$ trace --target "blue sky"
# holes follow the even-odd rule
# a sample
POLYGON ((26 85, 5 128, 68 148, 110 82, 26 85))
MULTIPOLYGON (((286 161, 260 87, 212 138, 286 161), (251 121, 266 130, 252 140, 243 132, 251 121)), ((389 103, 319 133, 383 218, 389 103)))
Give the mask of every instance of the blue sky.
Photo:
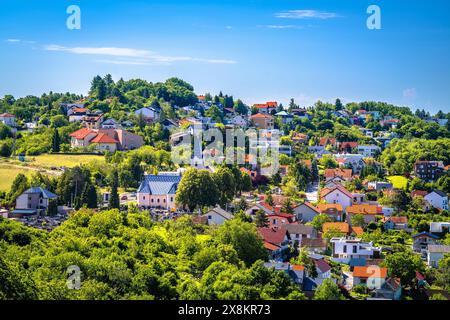
POLYGON ((274 100, 286 103, 293 96, 300 105, 309 105, 318 99, 332 101, 338 97, 346 101, 376 100, 426 109, 432 112, 440 110, 450 112, 450 2, 446 0, 308 0, 226 0, 175 0, 148 1, 78 0, 1 0, 0 7, 0 96, 11 93, 15 96, 38 95, 49 91, 87 93, 90 80, 97 74, 111 73, 114 79, 142 78, 154 82, 177 76, 193 84, 197 93, 222 91, 240 98, 249 104, 274 100), (367 7, 375 3, 381 8, 382 30, 370 30, 366 27, 367 7), (69 30, 66 26, 68 5, 78 5, 81 10, 81 30, 69 30))

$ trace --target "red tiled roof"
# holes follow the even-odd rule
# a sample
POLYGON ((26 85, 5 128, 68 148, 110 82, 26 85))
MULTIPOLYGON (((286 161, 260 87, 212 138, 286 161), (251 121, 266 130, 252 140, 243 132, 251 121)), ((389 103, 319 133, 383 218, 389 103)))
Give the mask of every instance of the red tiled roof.
POLYGON ((72 111, 75 113, 84 113, 88 112, 88 109, 86 108, 82 108, 74 107, 76 108, 72 108, 72 111))
POLYGON ((326 213, 329 209, 333 210, 333 209, 339 212, 342 212, 343 210, 343 208, 341 204, 319 204, 318 203, 317 208, 320 213, 326 213))
POLYGON ((274 251, 279 249, 280 247, 271 243, 270 243, 266 241, 264 241, 264 244, 263 244, 265 248, 271 251, 274 251))
POLYGON ((279 246, 285 240, 286 232, 288 232, 284 229, 270 228, 259 228, 258 230, 259 234, 263 237, 264 241, 279 246))
POLYGON ((335 230, 343 233, 348 234, 350 230, 350 227, 348 223, 344 222, 327 222, 323 224, 322 229, 323 233, 327 232, 331 230, 335 230))
POLYGON ((387 268, 380 267, 376 266, 355 266, 354 269, 353 273, 353 277, 364 278, 374 277, 379 278, 386 278, 387 276, 387 268))
POLYGON ((82 128, 70 134, 70 137, 72 137, 78 140, 84 139, 86 136, 92 133, 94 133, 96 132, 88 128, 82 128))
POLYGON ((374 215, 378 213, 377 205, 361 204, 359 205, 353 205, 349 207, 346 208, 347 215, 348 214, 357 214, 370 215, 374 215))
POLYGON ((303 205, 305 205, 311 209, 319 213, 321 212, 317 209, 319 208, 317 208, 310 203, 306 201, 303 203, 298 205, 297 207, 303 205))
POLYGON ((253 116, 252 114, 251 119, 260 119, 264 118, 268 119, 272 119, 273 117, 271 116, 259 113, 254 115, 253 116))
POLYGON ((389 220, 393 222, 394 223, 406 223, 408 222, 408 218, 405 216, 393 216, 389 217, 383 217, 382 221, 385 222, 389 221, 389 220))
POLYGON ((323 273, 330 271, 331 269, 330 265, 323 259, 317 259, 319 260, 314 260, 315 265, 317 269, 318 269, 323 273))
POLYGON ((120 143, 117 140, 111 137, 104 133, 99 133, 95 138, 90 141, 92 143, 120 143))
POLYGON ((320 193, 320 197, 322 198, 329 194, 330 193, 336 190, 340 191, 342 193, 348 197, 351 198, 353 198, 353 196, 347 189, 342 186, 335 186, 337 187, 329 188, 323 188, 320 193))
POLYGON ((355 227, 351 227, 351 232, 356 234, 357 236, 361 236, 364 232, 363 228, 358 226, 353 226, 355 227))
POLYGON ((352 176, 352 169, 326 169, 324 173, 324 176, 327 178, 341 177, 347 179, 351 178, 352 176))
POLYGON ((2 113, 1 115, 0 113, 0 117, 5 118, 11 118, 16 117, 12 114, 8 113, 2 113))
POLYGON ((412 190, 411 196, 413 197, 422 196, 420 197, 425 197, 428 193, 428 191, 418 190, 414 190, 413 192, 412 190))
POLYGON ((336 138, 320 138, 319 143, 320 146, 325 146, 326 144, 330 144, 335 145, 336 143, 336 138))

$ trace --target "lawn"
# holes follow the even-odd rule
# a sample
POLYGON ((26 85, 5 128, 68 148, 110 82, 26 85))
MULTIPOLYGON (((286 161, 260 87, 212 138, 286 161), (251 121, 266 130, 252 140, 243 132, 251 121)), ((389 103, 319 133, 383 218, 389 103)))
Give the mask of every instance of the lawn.
POLYGON ((22 173, 29 177, 36 171, 30 169, 24 168, 20 168, 5 164, 0 164, 0 191, 4 191, 9 192, 12 182, 19 173, 22 173))
POLYGON ((91 155, 61 154, 63 155, 55 154, 45 154, 43 155, 26 157, 26 161, 31 165, 37 167, 43 168, 62 167, 67 167, 71 168, 81 164, 86 164, 94 161, 98 161, 104 164, 105 160, 104 155, 91 155))
POLYGON ((406 177, 402 176, 391 176, 387 178, 393 185, 394 188, 399 189, 406 189, 407 184, 408 180, 406 177))

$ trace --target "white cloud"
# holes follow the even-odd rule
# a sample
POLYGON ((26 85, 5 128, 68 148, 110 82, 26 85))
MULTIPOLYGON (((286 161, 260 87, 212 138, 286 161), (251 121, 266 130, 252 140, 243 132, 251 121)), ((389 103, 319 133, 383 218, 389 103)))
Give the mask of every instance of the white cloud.
POLYGON ((337 13, 312 10, 288 10, 290 11, 280 12, 275 14, 275 17, 279 18, 294 19, 322 19, 322 20, 326 19, 337 18, 338 17, 337 13))
POLYGON ((228 30, 234 29, 233 28, 233 27, 228 25, 229 26, 224 27, 228 30))
POLYGON ((19 39, 7 39, 6 41, 11 43, 15 43, 20 42, 22 41, 19 39))
POLYGON ((410 88, 403 90, 403 96, 404 98, 408 98, 412 99, 416 97, 417 96, 417 92, 415 88, 410 88))
POLYGON ((271 29, 301 29, 305 28, 303 26, 291 25, 267 25, 263 27, 265 27, 271 29))
POLYGON ((152 51, 132 48, 108 47, 66 47, 52 44, 44 46, 44 50, 51 51, 68 52, 74 54, 107 56, 119 58, 134 58, 134 60, 112 59, 105 59, 97 60, 98 62, 120 64, 134 64, 138 65, 163 64, 170 64, 176 62, 200 62, 214 64, 233 64, 237 61, 222 59, 213 59, 197 58, 186 56, 167 56, 158 54, 152 51))

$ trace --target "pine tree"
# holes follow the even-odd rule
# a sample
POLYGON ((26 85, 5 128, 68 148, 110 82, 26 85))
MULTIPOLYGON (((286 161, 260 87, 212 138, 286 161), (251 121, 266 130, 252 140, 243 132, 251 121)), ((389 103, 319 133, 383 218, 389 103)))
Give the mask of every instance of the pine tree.
POLYGON ((60 150, 60 142, 61 144, 59 133, 57 128, 55 128, 53 133, 52 140, 52 152, 59 152, 60 150))
POLYGON ((120 208, 120 201, 118 191, 118 174, 117 170, 114 170, 112 177, 111 186, 111 192, 109 202, 109 208, 113 209, 117 209, 120 208))
POLYGON ((80 200, 81 207, 82 206, 86 205, 87 208, 91 208, 92 209, 97 208, 97 192, 95 186, 89 181, 85 184, 80 200))
POLYGON ((268 219, 264 211, 262 210, 258 210, 255 215, 255 222, 256 226, 260 228, 263 227, 267 227, 268 223, 268 219))

